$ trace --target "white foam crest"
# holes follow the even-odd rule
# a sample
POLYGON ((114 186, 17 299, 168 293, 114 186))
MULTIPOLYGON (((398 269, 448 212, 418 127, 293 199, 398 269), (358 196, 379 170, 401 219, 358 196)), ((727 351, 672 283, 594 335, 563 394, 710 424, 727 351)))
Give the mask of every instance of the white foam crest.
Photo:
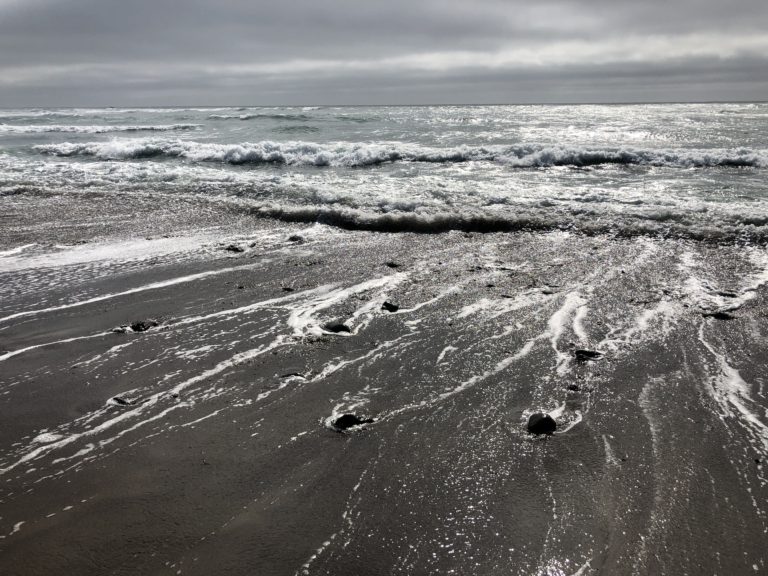
POLYGON ((262 113, 229 114, 214 114, 209 116, 208 119, 221 120, 228 120, 232 119, 245 120, 260 119, 283 120, 309 120, 312 118, 306 114, 284 113, 275 112, 271 113, 260 112, 262 113))
POLYGON ((117 132, 157 132, 180 131, 195 130, 199 129, 202 125, 198 124, 174 124, 152 125, 36 125, 18 125, 0 124, 0 132, 22 134, 49 133, 70 133, 97 134, 117 132))
POLYGON ((287 142, 264 141, 233 144, 220 144, 178 140, 148 139, 115 140, 109 142, 65 143, 39 145, 34 147, 38 152, 58 156, 90 156, 103 159, 131 159, 161 156, 182 158, 199 162, 223 162, 231 164, 262 164, 266 163, 313 166, 366 166, 395 162, 416 162, 439 163, 478 161, 498 162, 514 167, 585 166, 609 164, 690 167, 710 167, 721 166, 762 168, 768 166, 768 151, 743 149, 695 150, 619 149, 598 149, 560 146, 546 147, 533 145, 436 148, 401 142, 373 143, 340 142, 325 144, 299 141, 287 142))

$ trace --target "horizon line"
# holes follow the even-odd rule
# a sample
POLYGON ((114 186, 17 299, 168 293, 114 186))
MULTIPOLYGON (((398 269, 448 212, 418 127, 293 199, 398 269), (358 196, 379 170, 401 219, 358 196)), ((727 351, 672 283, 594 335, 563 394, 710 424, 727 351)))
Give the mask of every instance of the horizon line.
MULTIPOLYGON (((51 105, 50 108, 69 109, 87 108, 116 109, 124 108, 139 109, 164 108, 227 108, 306 107, 438 107, 464 106, 469 107, 533 106, 590 106, 601 105, 605 106, 654 105, 711 104, 768 104, 768 100, 691 100, 687 101, 679 100, 657 101, 605 101, 583 102, 544 102, 468 103, 464 102, 448 103, 394 104, 349 104, 327 103, 277 104, 174 104, 110 105, 71 105, 63 106, 51 105)), ((47 106, 0 106, 0 110, 27 109, 41 109, 47 106)))

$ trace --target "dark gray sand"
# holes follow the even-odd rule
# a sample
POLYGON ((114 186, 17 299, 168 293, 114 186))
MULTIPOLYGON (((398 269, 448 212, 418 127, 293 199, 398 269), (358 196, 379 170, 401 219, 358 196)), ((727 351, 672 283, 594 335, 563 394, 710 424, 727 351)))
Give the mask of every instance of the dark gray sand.
POLYGON ((106 237, 87 223, 53 231, 23 223, 6 231, 6 245, 35 244, 0 258, 0 570, 2 576, 138 574, 371 576, 389 574, 491 575, 768 574, 766 349, 768 252, 761 248, 642 238, 581 237, 564 232, 541 234, 383 234, 235 219, 215 210, 195 227, 154 226, 140 211, 112 223, 122 235, 106 237), (549 413, 558 423, 554 435, 530 436, 525 427, 533 412, 549 413), (343 413, 374 421, 340 431, 332 425, 343 413), (143 331, 114 329, 148 319, 143 331))

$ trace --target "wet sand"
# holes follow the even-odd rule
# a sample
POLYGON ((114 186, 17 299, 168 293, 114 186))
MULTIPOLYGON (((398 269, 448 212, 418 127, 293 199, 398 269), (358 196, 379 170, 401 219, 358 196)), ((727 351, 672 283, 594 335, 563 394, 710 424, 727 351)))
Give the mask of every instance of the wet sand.
POLYGON ((645 238, 582 237, 565 232, 498 234, 386 234, 252 220, 234 222, 215 210, 196 226, 153 227, 139 211, 120 234, 101 238, 86 223, 52 234, 22 224, 7 233, 0 268, 0 569, 3 575, 104 574, 244 574, 275 575, 482 574, 756 574, 768 572, 766 352, 768 253, 764 248, 645 238), (526 433, 528 415, 548 411, 559 422, 556 434, 541 438, 526 433), (344 432, 334 430, 330 422, 346 412, 375 421, 344 432), (148 318, 160 323, 143 332, 111 330, 148 318), (603 353, 596 360, 577 360, 579 348, 603 353), (331 332, 324 327, 343 322, 351 332, 331 332))

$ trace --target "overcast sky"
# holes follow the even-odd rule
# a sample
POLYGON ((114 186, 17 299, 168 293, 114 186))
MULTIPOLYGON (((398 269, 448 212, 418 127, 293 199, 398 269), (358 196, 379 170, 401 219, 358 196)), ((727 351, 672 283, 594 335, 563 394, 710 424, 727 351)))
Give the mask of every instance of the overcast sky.
POLYGON ((523 2, 519 0, 281 0, 273 2, 258 0, 0 0, 0 106, 351 104, 768 100, 768 0, 548 0, 523 2))

